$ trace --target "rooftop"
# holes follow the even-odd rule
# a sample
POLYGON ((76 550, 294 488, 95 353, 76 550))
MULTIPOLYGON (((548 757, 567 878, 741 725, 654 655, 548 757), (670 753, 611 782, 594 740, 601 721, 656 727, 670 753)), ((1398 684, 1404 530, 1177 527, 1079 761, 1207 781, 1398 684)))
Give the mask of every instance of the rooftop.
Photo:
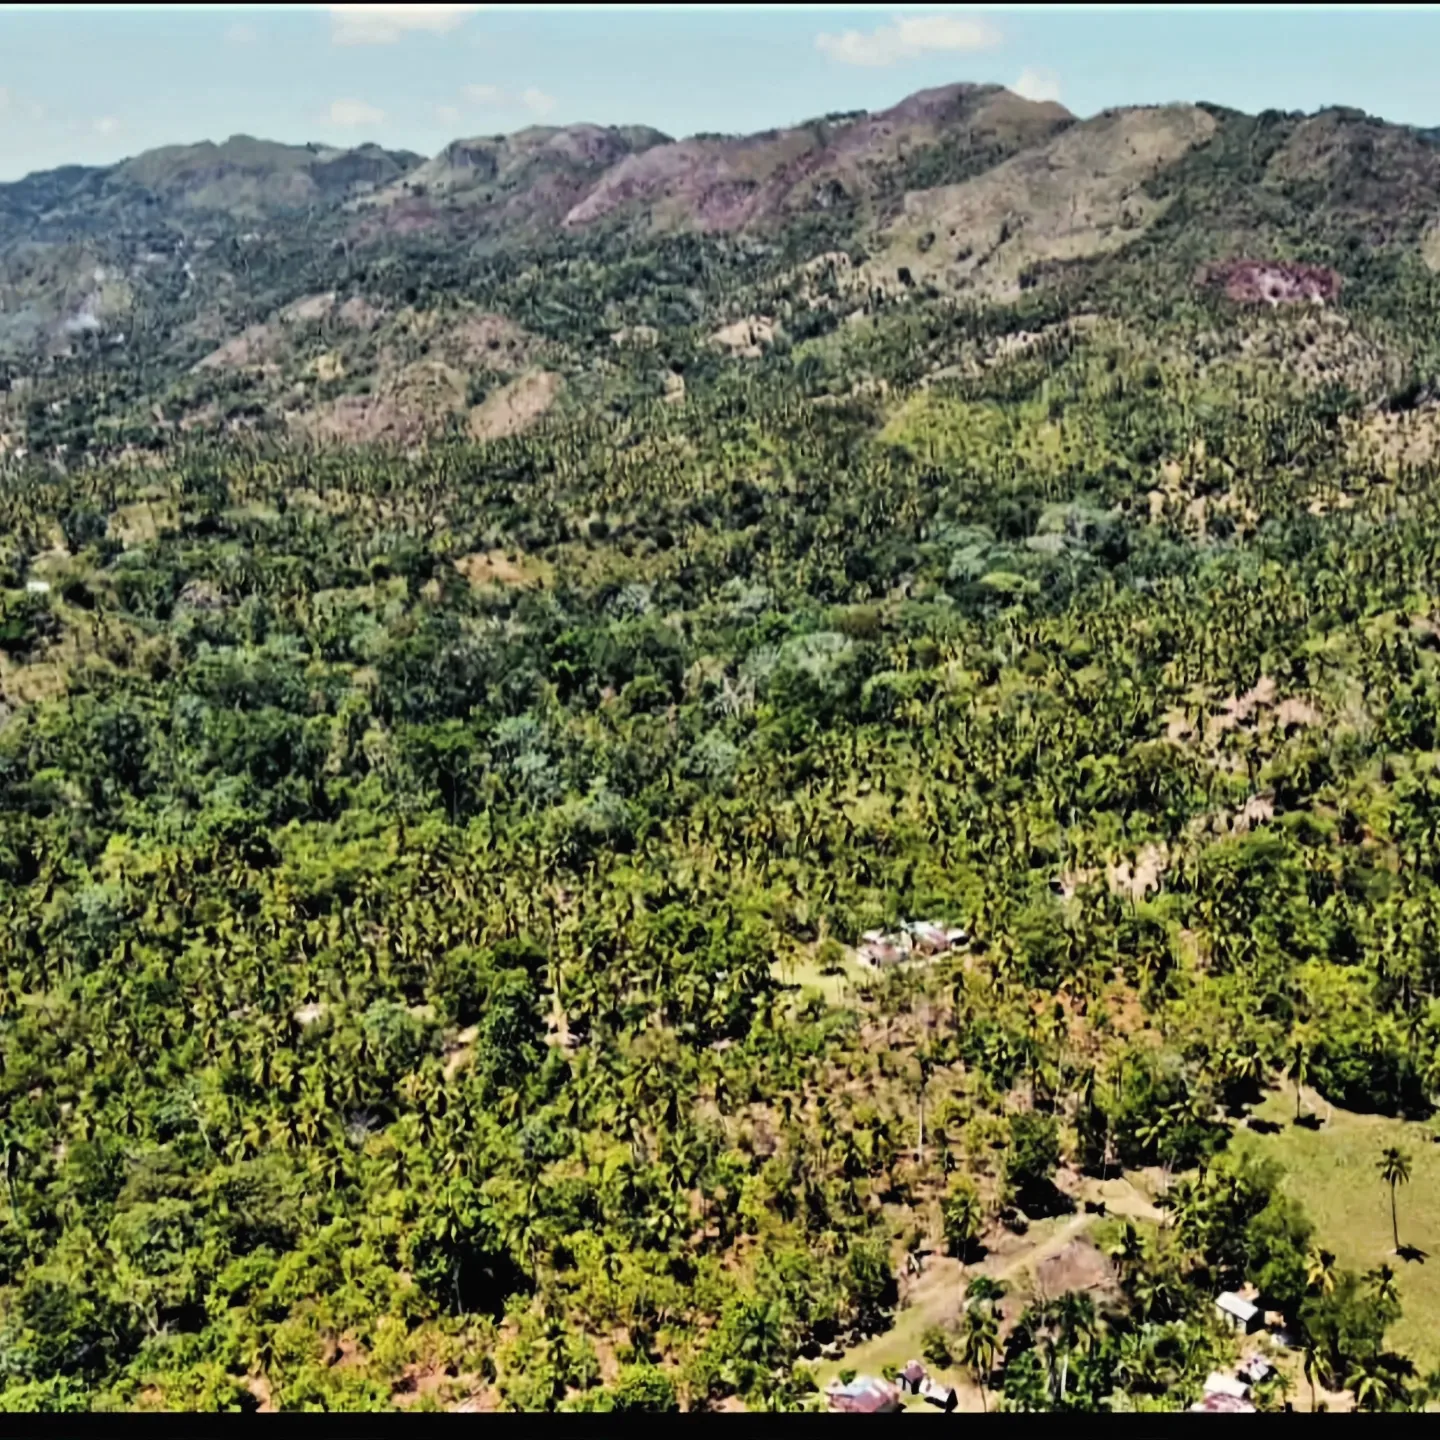
POLYGON ((1238 1399, 1245 1398, 1249 1390, 1249 1385, 1235 1377, 1221 1372, 1211 1372, 1204 1384, 1204 1390, 1207 1395, 1215 1394, 1228 1396, 1238 1399))
POLYGON ((1222 1292, 1216 1299, 1215 1303, 1219 1309, 1244 1321, 1249 1322, 1259 1313, 1256 1305, 1232 1292, 1222 1292))
POLYGON ((1189 1409, 1194 1412, 1213 1413, 1255 1413, 1255 1408, 1248 1400, 1218 1392, 1205 1395, 1203 1400, 1194 1404, 1189 1409))

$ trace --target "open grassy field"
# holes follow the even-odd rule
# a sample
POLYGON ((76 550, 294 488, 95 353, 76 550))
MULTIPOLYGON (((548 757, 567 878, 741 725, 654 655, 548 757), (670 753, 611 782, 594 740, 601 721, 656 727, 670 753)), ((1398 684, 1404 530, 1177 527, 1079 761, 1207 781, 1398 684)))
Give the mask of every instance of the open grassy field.
POLYGON ((852 1004, 860 987, 874 982, 875 974, 851 954, 847 954, 838 973, 823 974, 819 963, 807 953, 803 958, 799 957, 776 960, 772 972, 782 985, 796 986, 801 995, 807 990, 818 990, 830 1005, 852 1004))
POLYGON ((1394 1265, 1404 1315, 1389 1337, 1396 1347, 1412 1357, 1422 1375, 1440 1365, 1440 1147, 1428 1125, 1333 1109, 1314 1092, 1305 1092, 1306 1108, 1322 1118, 1318 1130, 1295 1125, 1293 1088, 1271 1094, 1255 1114, 1280 1126, 1279 1132, 1267 1135, 1244 1129, 1237 1132, 1235 1146, 1277 1159, 1286 1168, 1288 1189, 1302 1201, 1316 1228, 1318 1242, 1335 1253, 1340 1265, 1363 1272, 1385 1262, 1394 1265), (1388 1145, 1399 1145, 1411 1156, 1411 1181, 1396 1191, 1401 1246, 1417 1248, 1422 1258, 1404 1260, 1394 1257, 1389 1195, 1376 1170, 1381 1152, 1388 1145))

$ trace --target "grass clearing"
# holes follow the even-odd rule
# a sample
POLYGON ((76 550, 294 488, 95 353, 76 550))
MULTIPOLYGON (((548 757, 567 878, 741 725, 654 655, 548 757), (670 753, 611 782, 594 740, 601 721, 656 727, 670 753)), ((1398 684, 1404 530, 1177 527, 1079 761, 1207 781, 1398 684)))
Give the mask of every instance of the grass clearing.
POLYGON ((875 975, 851 955, 847 955, 836 973, 823 973, 820 963, 808 954, 803 957, 779 959, 774 962, 772 972, 780 984, 796 987, 801 995, 807 990, 818 990, 829 1004, 838 1006, 855 1003, 863 986, 873 982, 875 975))
POLYGON ((1285 1168, 1287 1189, 1301 1200, 1316 1228, 1317 1241, 1336 1254, 1339 1264, 1362 1273, 1386 1262, 1395 1268, 1403 1315, 1390 1334, 1391 1343, 1414 1359, 1421 1375, 1440 1365, 1440 1147, 1431 1128, 1420 1123, 1333 1109, 1314 1092, 1305 1092, 1306 1109, 1322 1117, 1318 1130, 1294 1124, 1294 1089, 1274 1092, 1255 1112, 1258 1118, 1279 1124, 1279 1132, 1267 1135, 1244 1129, 1237 1131, 1234 1147, 1278 1160, 1285 1168), (1411 1182, 1396 1188, 1401 1246, 1416 1247, 1424 1258, 1407 1261, 1394 1256, 1389 1193, 1377 1170, 1381 1152, 1389 1145, 1399 1145, 1411 1158, 1411 1182))

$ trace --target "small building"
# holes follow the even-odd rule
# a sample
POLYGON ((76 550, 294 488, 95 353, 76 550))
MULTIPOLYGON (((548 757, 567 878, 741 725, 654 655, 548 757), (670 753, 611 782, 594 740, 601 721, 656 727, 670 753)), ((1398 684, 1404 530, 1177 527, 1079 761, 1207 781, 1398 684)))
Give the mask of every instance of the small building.
POLYGON ((946 927, 933 920, 925 921, 907 921, 895 932, 874 930, 863 933, 858 951, 861 961, 875 968, 884 968, 917 957, 929 957, 945 953, 968 940, 968 933, 962 928, 946 927))
POLYGON ((912 1393, 919 1394, 923 1384, 928 1382, 928 1374, 924 1366, 917 1360, 911 1359, 898 1374, 897 1379, 903 1389, 907 1389, 912 1393))
POLYGON ((1267 1359, 1258 1354, 1250 1357, 1241 1363, 1237 1368, 1237 1377, 1248 1384, 1253 1385, 1262 1381, 1272 1373, 1273 1367, 1267 1359))
POLYGON ((1259 1308, 1251 1302, 1232 1292, 1222 1292, 1215 1300, 1216 1308, 1233 1329, 1245 1334, 1251 1334, 1260 1327, 1262 1317, 1259 1308))
POLYGON ((1211 1393, 1190 1407, 1191 1412, 1212 1413, 1255 1413, 1255 1406, 1245 1399, 1221 1393, 1211 1393))
POLYGON ((948 1414, 954 1411, 958 1403, 958 1397, 953 1387, 935 1381, 927 1377, 921 1382, 918 1393, 929 1403, 937 1406, 948 1414))
POLYGON ((912 922, 906 927, 911 937, 913 948, 921 954, 935 954, 942 953, 950 948, 949 932, 943 927, 932 921, 912 922))
POLYGON ((1217 1371, 1211 1372, 1204 1383, 1203 1390, 1206 1395, 1225 1395, 1237 1399, 1244 1399, 1248 1396, 1250 1385, 1234 1376, 1217 1371))
POLYGON ((877 969, 898 964, 911 957, 911 943, 909 935, 903 932, 889 933, 878 931, 870 931, 861 936, 862 942, 858 952, 861 961, 877 969))
POLYGON ((833 1413, 890 1413, 899 1411, 902 1407, 900 1392, 897 1386, 871 1376, 857 1376, 845 1385, 834 1381, 826 1390, 828 1408, 833 1413))

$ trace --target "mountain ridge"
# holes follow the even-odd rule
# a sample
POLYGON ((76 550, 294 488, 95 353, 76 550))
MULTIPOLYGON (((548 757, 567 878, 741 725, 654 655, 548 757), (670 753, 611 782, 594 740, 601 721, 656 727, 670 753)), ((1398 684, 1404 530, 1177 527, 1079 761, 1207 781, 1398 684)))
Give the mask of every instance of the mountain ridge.
POLYGON ((1029 292, 1110 287, 1109 294, 1175 306, 1206 289, 1194 277, 1247 263, 1246 279, 1216 292, 1278 302, 1295 291, 1284 265, 1319 267, 1303 293, 1383 306, 1440 271, 1440 151, 1430 134, 1347 109, 1251 115, 1210 104, 1115 106, 1087 118, 997 86, 959 82, 918 91, 880 110, 840 112, 748 135, 671 137, 649 126, 548 125, 456 139, 431 158, 376 146, 287 145, 245 135, 148 151, 111 167, 66 167, 0 186, 0 372, 29 383, 103 351, 106 367, 132 370, 125 392, 154 397, 146 412, 171 418, 326 417, 322 431, 415 442, 440 420, 480 412, 496 392, 583 400, 612 384, 618 334, 667 336, 673 359, 642 362, 629 341, 621 368, 658 394, 680 397, 684 366, 761 355, 893 304, 937 298, 1014 306, 1029 292), (524 337, 493 352, 475 347, 479 335, 524 337))

